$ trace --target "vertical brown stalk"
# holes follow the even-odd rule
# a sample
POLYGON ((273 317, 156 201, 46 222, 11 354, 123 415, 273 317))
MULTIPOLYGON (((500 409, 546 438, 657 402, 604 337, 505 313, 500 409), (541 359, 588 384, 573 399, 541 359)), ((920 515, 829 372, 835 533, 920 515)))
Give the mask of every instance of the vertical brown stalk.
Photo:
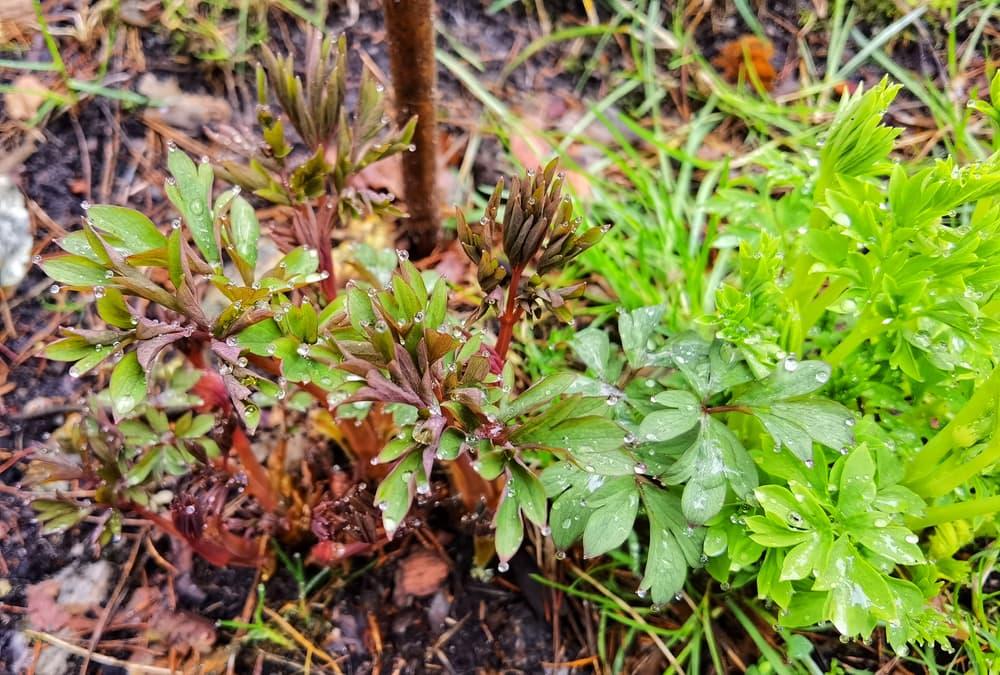
POLYGON ((413 152, 403 153, 403 177, 406 202, 410 216, 405 225, 410 245, 411 257, 421 258, 431 253, 437 241, 439 225, 437 194, 437 127, 435 99, 436 77, 434 14, 435 0, 383 0, 397 120, 401 127, 414 115, 419 116, 413 140, 413 152))

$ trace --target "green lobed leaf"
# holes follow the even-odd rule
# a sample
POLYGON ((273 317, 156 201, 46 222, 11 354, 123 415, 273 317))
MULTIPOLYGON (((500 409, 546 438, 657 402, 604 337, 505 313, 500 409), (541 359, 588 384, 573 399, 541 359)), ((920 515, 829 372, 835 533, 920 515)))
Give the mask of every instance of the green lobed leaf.
POLYGON ((174 181, 165 185, 165 193, 176 208, 180 211, 192 234, 195 244, 209 263, 220 263, 221 261, 211 208, 212 168, 207 162, 197 166, 186 153, 172 148, 168 153, 167 164, 174 181))
POLYGON ((69 336, 61 339, 47 345, 44 352, 46 358, 58 361, 76 361, 89 355, 95 351, 95 346, 81 336, 69 336))
POLYGON ((576 333, 570 341, 570 346, 576 358, 601 380, 605 381, 609 379, 611 352, 609 336, 604 331, 594 328, 587 328, 576 333))
POLYGON ((55 281, 72 286, 85 287, 91 287, 102 285, 107 281, 105 267, 87 258, 71 254, 63 254, 50 257, 43 261, 40 265, 45 273, 55 281))
POLYGON ((649 590, 653 604, 666 604, 674 599, 674 595, 682 589, 689 568, 699 564, 703 533, 700 529, 689 531, 681 509, 680 501, 672 493, 645 483, 641 489, 640 494, 649 522, 650 537, 645 570, 639 589, 649 590))
POLYGON ((124 329, 129 330, 133 329, 133 316, 129 311, 123 296, 119 290, 115 288, 109 287, 104 289, 104 295, 98 299, 96 303, 99 316, 107 323, 113 326, 124 329))
POLYGON ((843 460, 837 504, 842 513, 847 516, 868 512, 876 498, 877 490, 875 482, 875 474, 876 466, 871 454, 865 445, 860 445, 843 460))
POLYGON ((822 361, 798 361, 791 357, 786 357, 768 377, 748 386, 732 403, 736 405, 762 405, 804 396, 822 388, 830 378, 831 367, 822 361))
POLYGON ((866 638, 871 634, 879 620, 891 621, 896 619, 897 613, 893 596, 882 574, 863 558, 849 542, 843 535, 832 545, 823 574, 817 576, 814 590, 830 590, 825 611, 826 616, 842 634, 847 636, 860 635, 866 638))
POLYGON ((256 267, 260 234, 260 225, 255 210, 246 199, 236 195, 233 200, 230 209, 230 229, 232 236, 232 243, 239 257, 246 262, 251 271, 256 267))
POLYGON ((693 428, 699 421, 701 414, 700 405, 691 405, 686 407, 675 409, 659 410, 651 413, 642 420, 639 427, 639 438, 644 442, 658 442, 667 441, 683 434, 693 428))
POLYGON ((547 520, 545 491, 539 479, 526 468, 515 462, 511 462, 509 466, 510 472, 506 488, 508 493, 516 492, 521 510, 528 519, 540 527, 544 526, 547 520))
POLYGON ((648 306, 631 311, 624 311, 619 314, 618 327, 622 346, 629 364, 634 370, 651 365, 648 349, 649 342, 661 322, 666 309, 665 305, 648 306))
POLYGON ((420 468, 421 452, 415 451, 405 456, 380 483, 375 496, 375 504, 381 509, 383 525, 387 535, 391 539, 408 512, 414 493, 414 474, 420 468))
POLYGON ((550 405, 573 384, 577 377, 575 373, 560 373, 545 377, 534 384, 527 390, 521 394, 508 405, 502 405, 500 419, 505 422, 524 414, 532 412, 543 406, 550 405))
POLYGON ((504 495, 496 514, 494 522, 495 530, 495 545, 498 556, 503 563, 509 560, 517 551, 523 539, 524 527, 520 512, 518 497, 508 494, 504 495))
POLYGON ((852 538, 863 545, 874 553, 902 565, 915 565, 924 563, 924 556, 918 544, 918 536, 905 527, 899 526, 875 527, 860 527, 852 528, 850 534, 852 538))
POLYGON ((166 243, 166 238, 148 217, 136 210, 110 205, 96 205, 89 208, 86 214, 89 221, 93 226, 113 236, 120 244, 122 249, 131 254, 139 253, 164 247, 166 243))
POLYGON ((583 533, 584 555, 588 558, 597 556, 620 546, 632 531, 635 519, 638 512, 639 496, 634 479, 624 477, 609 482, 610 494, 596 495, 588 498, 588 504, 596 507, 587 520, 583 533))
POLYGON ((145 373, 139 363, 135 352, 129 352, 118 363, 112 372, 109 385, 109 392, 115 419, 119 420, 145 401, 147 386, 145 373))
POLYGON ((272 319, 265 319, 249 326, 241 331, 237 336, 239 346, 255 355, 262 356, 272 354, 277 350, 271 348, 277 339, 283 335, 277 323, 272 319))

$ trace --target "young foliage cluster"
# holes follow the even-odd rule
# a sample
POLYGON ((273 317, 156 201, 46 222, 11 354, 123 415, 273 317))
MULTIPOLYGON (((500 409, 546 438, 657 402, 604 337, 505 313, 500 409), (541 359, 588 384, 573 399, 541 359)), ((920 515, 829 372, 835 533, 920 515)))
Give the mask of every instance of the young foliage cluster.
MULTIPOLYGON (((59 285, 94 296, 103 328, 71 328, 46 351, 80 377, 110 358, 114 363, 108 388, 65 446, 80 452, 103 488, 98 498, 107 507, 134 509, 195 540, 197 526, 226 527, 176 503, 170 520, 157 516, 150 496, 167 476, 240 464, 245 488, 269 514, 292 509, 288 496, 274 494, 246 439, 275 410, 307 396, 342 419, 386 418, 391 431, 371 462, 389 468, 374 496, 386 540, 398 531, 418 495, 431 493, 433 476, 446 474, 455 489, 494 494, 495 549, 503 571, 533 524, 563 552, 581 539, 585 556, 601 556, 635 536, 647 553, 638 594, 663 605, 681 591, 692 570, 702 569, 727 587, 756 583, 757 594, 780 606, 779 623, 795 627, 830 622, 844 635, 866 637, 883 625, 892 646, 946 640, 947 622, 930 604, 942 580, 967 573, 952 557, 962 542, 988 531, 1000 489, 990 471, 1000 455, 995 438, 1000 377, 993 371, 1000 215, 1000 163, 995 159, 961 168, 949 160, 912 172, 888 159, 898 132, 880 121, 897 89, 885 83, 845 99, 814 165, 727 186, 716 199, 742 241, 737 271, 717 294, 718 311, 687 332, 663 334, 664 305, 619 311, 614 331, 596 324, 575 333, 569 343, 583 370, 559 372, 527 384, 509 354, 517 322, 546 314, 571 322, 567 301, 582 296, 583 283, 553 288, 546 277, 599 241, 606 227, 585 227, 562 192, 563 177, 553 163, 496 187, 480 219, 458 218, 458 241, 476 268, 482 298, 477 309, 462 315, 446 280, 413 264, 405 254, 356 249, 357 276, 336 292, 328 232, 316 213, 331 212, 327 224, 388 202, 351 192, 346 176, 405 145, 408 131, 376 143, 382 113, 374 85, 366 80, 352 124, 344 109, 344 44, 313 39, 304 84, 288 61, 266 54, 260 80, 270 82, 286 115, 260 112, 265 148, 247 167, 225 166, 236 187, 216 191, 213 168, 171 148, 166 193, 181 217, 163 231, 137 211, 111 206, 89 206, 83 228, 59 242, 65 252, 39 262, 59 285), (260 260, 261 224, 239 185, 268 200, 295 208, 297 240, 273 266, 260 260), (776 217, 757 224, 738 208, 754 190, 777 197, 776 217), (284 134, 286 120, 311 152, 298 164, 284 134), (187 358, 180 370, 164 356, 170 352, 187 358), (119 425, 110 444, 105 437, 109 420, 119 425)), ((62 528, 82 518, 78 503, 40 502, 43 519, 62 528)), ((228 538, 229 560, 253 561, 253 555, 228 538)), ((205 557, 226 561, 224 554, 203 545, 205 557)))

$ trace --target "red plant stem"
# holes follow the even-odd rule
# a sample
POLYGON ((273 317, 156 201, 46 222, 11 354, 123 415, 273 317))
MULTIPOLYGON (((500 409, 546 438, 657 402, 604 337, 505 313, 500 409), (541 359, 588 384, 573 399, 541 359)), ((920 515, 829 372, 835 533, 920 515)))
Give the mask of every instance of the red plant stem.
POLYGON ((505 360, 511 341, 513 329, 521 314, 516 302, 519 291, 519 286, 524 266, 515 266, 512 272, 511 281, 508 287, 505 307, 500 319, 500 329, 495 349, 498 356, 501 361, 505 360))
POLYGON ((704 412, 710 414, 714 414, 730 412, 738 412, 746 414, 750 414, 750 410, 747 406, 731 405, 720 405, 718 406, 709 406, 704 408, 704 412))
POLYGON ((328 302, 332 302, 337 296, 337 292, 335 272, 332 251, 329 240, 320 249, 320 270, 327 272, 327 277, 321 281, 321 288, 328 302))
POLYGON ((267 471, 253 454, 249 441, 241 427, 237 426, 233 431, 232 442, 232 448, 236 453, 247 475, 247 490, 256 498, 266 512, 274 513, 278 506, 278 499, 274 491, 267 471))

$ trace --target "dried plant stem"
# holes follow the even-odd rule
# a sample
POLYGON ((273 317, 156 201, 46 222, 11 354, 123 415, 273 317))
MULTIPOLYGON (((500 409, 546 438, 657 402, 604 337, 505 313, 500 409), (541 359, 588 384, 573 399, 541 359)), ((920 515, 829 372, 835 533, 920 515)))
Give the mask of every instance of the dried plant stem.
MULTIPOLYGON (((110 656, 97 653, 90 653, 91 660, 101 664, 128 670, 137 673, 149 673, 159 675, 174 675, 177 671, 169 668, 133 663, 110 656)), ((25 636, 31 639, 45 642, 69 652, 77 656, 84 657, 89 653, 87 649, 50 634, 25 628, 24 632, 25 636)))
POLYGON ((413 152, 403 153, 403 178, 406 202, 410 217, 405 226, 410 245, 410 253, 415 258, 423 258, 431 253, 437 241, 439 225, 437 190, 437 126, 435 101, 436 77, 434 14, 435 0, 383 0, 397 120, 401 128, 414 115, 419 116, 413 139, 413 152))

